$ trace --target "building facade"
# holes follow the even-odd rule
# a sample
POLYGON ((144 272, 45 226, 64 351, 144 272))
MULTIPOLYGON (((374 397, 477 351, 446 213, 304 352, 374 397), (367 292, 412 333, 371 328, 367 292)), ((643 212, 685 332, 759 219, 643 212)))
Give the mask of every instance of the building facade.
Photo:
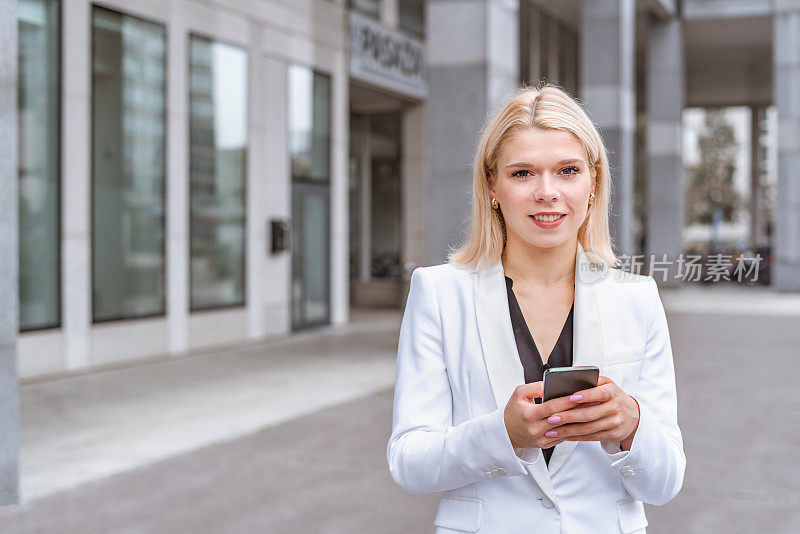
MULTIPOLYGON (((484 120, 522 83, 555 82, 585 102, 609 149, 614 179, 612 233, 621 254, 680 255, 684 188, 680 115, 687 106, 745 105, 753 108, 755 131, 766 106, 776 106, 780 133, 777 207, 772 239, 775 289, 800 290, 800 162, 799 2, 791 0, 726 2, 715 0, 462 0, 261 0, 257 2, 204 0, 19 0, 16 4, 18 24, 18 116, 19 300, 18 375, 28 378, 165 355, 347 322, 351 305, 401 306, 414 266, 444 262, 447 251, 464 237, 470 208, 472 158, 484 120)), ((764 241, 766 224, 754 216, 753 238, 764 241)), ((753 143, 753 181, 758 182, 760 147, 753 143)))
POLYGON ((420 262, 424 231, 423 200, 427 96, 424 1, 330 0, 235 2, 204 0, 142 1, 21 0, 16 3, 19 37, 19 195, 19 302, 18 373, 21 378, 39 377, 275 336, 347 321, 350 303, 400 306, 410 270, 420 262))
POLYGON ((22 0, 17 5, 19 24, 19 221, 19 374, 22 378, 82 369, 286 333, 319 324, 347 321, 348 112, 347 6, 341 2, 86 1, 22 0))

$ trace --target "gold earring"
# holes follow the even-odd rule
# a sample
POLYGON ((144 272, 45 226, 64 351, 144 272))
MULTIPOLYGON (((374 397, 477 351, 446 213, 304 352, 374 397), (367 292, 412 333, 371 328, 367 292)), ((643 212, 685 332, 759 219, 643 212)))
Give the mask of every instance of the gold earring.
POLYGON ((589 197, 588 206, 591 206, 593 203, 595 198, 595 194, 592 192, 589 197))
POLYGON ((498 210, 499 204, 496 198, 493 198, 491 202, 492 209, 493 208, 498 210))

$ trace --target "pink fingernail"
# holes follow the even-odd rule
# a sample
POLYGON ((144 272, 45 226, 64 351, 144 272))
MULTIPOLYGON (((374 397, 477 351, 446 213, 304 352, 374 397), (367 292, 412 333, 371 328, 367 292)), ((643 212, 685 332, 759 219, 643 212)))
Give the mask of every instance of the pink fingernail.
POLYGON ((550 430, 552 431, 547 431, 545 434, 546 437, 553 437, 557 435, 557 432, 554 430, 550 430))
POLYGON ((548 421, 551 423, 557 423, 561 421, 561 419, 559 416, 555 415, 548 417, 548 421))
POLYGON ((575 394, 571 396, 570 395, 570 400, 573 401, 579 401, 583 398, 581 394, 575 394))

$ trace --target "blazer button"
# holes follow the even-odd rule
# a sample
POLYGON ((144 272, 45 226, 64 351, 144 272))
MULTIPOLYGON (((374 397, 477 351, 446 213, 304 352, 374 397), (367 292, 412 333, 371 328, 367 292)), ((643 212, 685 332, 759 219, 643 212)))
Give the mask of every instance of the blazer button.
POLYGON ((546 497, 542 498, 542 503, 541 501, 542 506, 549 509, 553 508, 554 504, 553 503, 549 498, 545 496, 546 497))
POLYGON ((497 476, 502 477, 507 475, 507 471, 504 468, 500 467, 495 470, 495 476, 497 476))
POLYGON ((626 478, 631 477, 635 475, 633 468, 629 466, 624 466, 620 471, 621 475, 626 478))
POLYGON ((485 474, 486 478, 489 479, 493 479, 494 477, 494 475, 492 471, 486 471, 485 474))

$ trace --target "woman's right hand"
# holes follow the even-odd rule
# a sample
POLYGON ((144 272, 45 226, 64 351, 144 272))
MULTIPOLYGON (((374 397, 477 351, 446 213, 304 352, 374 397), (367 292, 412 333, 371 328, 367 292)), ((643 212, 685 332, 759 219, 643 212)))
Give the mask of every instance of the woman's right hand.
POLYGON ((565 440, 564 439, 545 437, 545 432, 561 425, 561 422, 549 422, 548 418, 554 414, 568 410, 575 407, 576 403, 569 400, 568 396, 556 398, 540 404, 535 403, 534 398, 541 398, 543 394, 543 382, 539 381, 518 386, 513 393, 504 409, 504 422, 512 444, 514 448, 549 448, 565 440))

